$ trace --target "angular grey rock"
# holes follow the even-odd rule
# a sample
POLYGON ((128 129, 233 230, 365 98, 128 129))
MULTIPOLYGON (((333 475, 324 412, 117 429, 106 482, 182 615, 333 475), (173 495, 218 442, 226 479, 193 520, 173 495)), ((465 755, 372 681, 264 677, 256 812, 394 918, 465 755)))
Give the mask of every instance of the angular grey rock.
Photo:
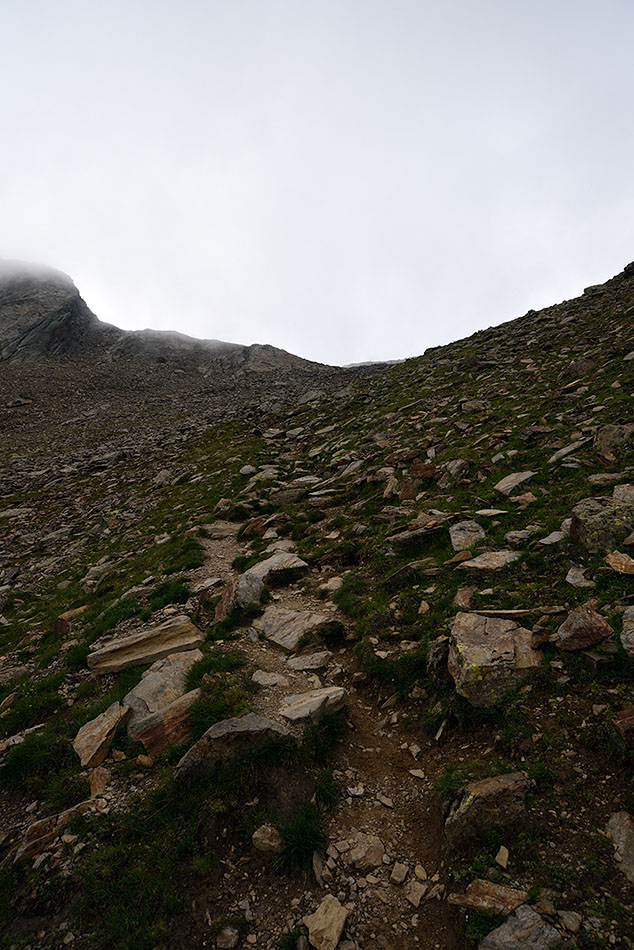
POLYGON ((327 714, 335 712, 342 708, 345 701, 346 691, 344 687, 331 686, 288 697, 278 713, 290 722, 309 718, 313 720, 318 720, 327 714))
POLYGON ((468 550, 486 537, 485 532, 479 524, 472 520, 466 520, 453 525, 449 528, 450 540, 454 551, 459 551, 468 550))
POLYGON ((234 606, 238 608, 243 608, 260 603, 264 589, 264 583, 257 575, 249 572, 245 572, 239 577, 234 594, 234 606))
POLYGON ((334 895, 328 894, 313 914, 304 917, 302 922, 308 929, 310 945, 317 950, 335 950, 338 946, 349 911, 342 905, 334 895))
POLYGON ((536 473, 532 471, 525 471, 510 474, 501 479, 493 488, 507 497, 520 485, 530 480, 536 473))
POLYGON ((561 934, 545 921, 529 905, 521 905, 502 925, 491 932, 480 943, 477 950, 550 950, 561 946, 562 940, 561 934))
POLYGON ((568 616, 551 638, 552 642, 561 649, 571 651, 588 648, 610 637, 613 633, 612 626, 594 609, 597 601, 590 601, 587 603, 574 609, 568 616))
POLYGON ((289 681, 286 677, 281 674, 262 670, 256 670, 251 677, 252 681, 258 685, 264 687, 287 686, 289 681))
POLYGON ((455 682, 457 692, 466 698, 475 706, 484 707, 492 705, 519 686, 529 671, 539 666, 542 655, 531 647, 532 632, 519 626, 512 619, 490 618, 475 613, 458 613, 454 620, 451 633, 448 661, 448 669, 455 682))
POLYGON ((634 819, 626 812, 618 812, 611 815, 606 827, 606 832, 614 847, 615 859, 620 869, 630 883, 634 885, 634 819))
POLYGON ((113 673, 133 665, 140 665, 160 659, 173 653, 191 650, 204 641, 204 636, 186 615, 178 615, 157 626, 141 630, 127 636, 116 638, 105 646, 88 655, 87 662, 89 667, 99 673, 113 673))
POLYGON ((308 568, 308 564, 295 554, 291 553, 280 552, 255 565, 245 573, 264 582, 270 574, 286 570, 303 570, 308 568))
POLYGON ((487 552, 480 555, 475 558, 462 562, 459 567, 464 569, 483 570, 495 570, 503 568, 516 561, 522 556, 520 552, 502 550, 495 552, 487 552))
POLYGON ((595 587, 595 583, 588 575, 588 570, 582 566, 572 565, 567 574, 565 579, 567 583, 576 588, 591 588, 595 587))
POLYGON ((360 871, 367 871, 382 865, 385 849, 381 840, 375 835, 369 834, 362 832, 356 832, 349 840, 350 847, 346 855, 346 861, 355 868, 360 871))
POLYGON ((265 609, 264 614, 253 622, 253 628, 263 634, 265 638, 289 651, 295 651, 302 636, 314 631, 330 620, 330 616, 313 612, 284 608, 271 605, 265 609))
POLYGON ((456 850, 466 846, 484 830, 502 830, 512 826, 525 811, 525 796, 533 784, 523 773, 517 772, 487 778, 469 783, 463 788, 452 805, 445 823, 445 835, 450 846, 456 850))
POLYGON ((155 662, 148 670, 144 672, 140 681, 124 698, 123 702, 131 708, 131 714, 127 724, 129 733, 145 718, 168 706, 184 694, 186 676, 193 664, 202 658, 202 651, 195 649, 180 653, 172 654, 155 662))
POLYGON ((203 692, 199 689, 195 689, 180 696, 171 703, 136 721, 133 725, 128 727, 128 733, 131 739, 142 742, 150 755, 160 754, 165 751, 171 746, 176 746, 189 736, 190 718, 191 707, 200 697, 203 692))
POLYGON ((570 533, 571 538, 592 553, 606 553, 613 550, 634 530, 634 503, 606 497, 599 497, 582 499, 573 509, 570 533))
POLYGON ((260 748, 270 742, 289 737, 289 731, 282 725, 254 713, 248 713, 243 716, 220 721, 212 726, 203 735, 185 754, 178 763, 175 770, 175 777, 180 780, 187 780, 203 774, 208 774, 220 764, 238 755, 255 748, 260 748))
POLYGON ((286 662, 289 667, 296 671, 306 671, 319 669, 326 666, 332 655, 329 651, 325 650, 309 654, 289 657, 286 662))
POLYGON ((123 706, 117 701, 101 714, 80 728, 73 742, 73 748, 80 758, 81 766, 91 768, 100 765, 108 755, 115 733, 120 723, 125 720, 130 711, 128 706, 123 706))

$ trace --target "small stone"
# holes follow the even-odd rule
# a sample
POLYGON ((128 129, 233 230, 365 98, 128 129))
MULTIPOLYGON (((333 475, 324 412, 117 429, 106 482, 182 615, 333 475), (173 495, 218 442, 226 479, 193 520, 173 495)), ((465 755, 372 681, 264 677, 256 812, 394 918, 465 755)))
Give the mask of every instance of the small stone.
POLYGON ((393 866, 390 876, 390 881, 395 884, 398 885, 402 884, 405 880, 408 874, 409 869, 407 865, 397 862, 393 866))
POLYGON ((495 858, 495 862, 505 869, 508 867, 509 855, 509 851, 503 844, 499 849, 499 850, 495 858))
POLYGON ((422 883, 419 881, 411 881, 406 885, 404 893, 406 898, 413 907, 418 908, 427 890, 427 885, 422 883))
POLYGON ((571 933, 575 934, 579 932, 582 921, 582 917, 578 912, 561 910, 558 912, 558 916, 565 929, 571 933))
POLYGON ((216 947, 220 950, 231 950, 238 946, 240 936, 239 932, 235 927, 227 926, 221 930, 216 939, 216 947))
POLYGON ((252 835, 252 843, 254 848, 259 851, 266 854, 278 854, 282 849, 283 844, 281 836, 277 829, 270 825, 262 825, 252 835))

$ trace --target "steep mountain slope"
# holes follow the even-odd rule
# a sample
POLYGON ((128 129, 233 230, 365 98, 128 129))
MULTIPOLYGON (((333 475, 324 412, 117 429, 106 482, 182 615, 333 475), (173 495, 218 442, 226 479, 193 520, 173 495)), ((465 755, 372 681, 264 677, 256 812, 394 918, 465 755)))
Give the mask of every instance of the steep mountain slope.
MULTIPOLYGON (((175 396, 179 426, 160 404, 117 441, 93 378, 92 415, 63 425, 53 441, 57 407, 8 434, 0 491, 0 745, 1 899, 13 909, 4 931, 6 947, 221 947, 410 948, 631 947, 634 874, 634 695, 634 264, 584 295, 391 367, 352 372, 331 388, 269 411, 262 407, 200 424, 205 394, 175 396)), ((36 403, 5 410, 28 418, 36 403)))
POLYGON ((185 423, 198 431, 221 419, 258 414, 328 389, 342 387, 356 372, 314 363, 268 345, 245 346, 212 340, 198 340, 176 333, 149 330, 130 332, 100 322, 86 305, 71 279, 55 270, 0 261, 0 435, 5 442, 5 453, 36 450, 47 455, 65 457, 77 449, 92 454, 102 443, 104 450, 141 452, 146 442, 168 437, 185 423))

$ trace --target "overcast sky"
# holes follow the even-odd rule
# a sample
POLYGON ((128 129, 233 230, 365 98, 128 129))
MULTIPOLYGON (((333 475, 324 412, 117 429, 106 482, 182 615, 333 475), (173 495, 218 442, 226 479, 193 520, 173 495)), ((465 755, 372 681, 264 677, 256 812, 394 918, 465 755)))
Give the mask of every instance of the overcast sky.
POLYGON ((126 328, 154 327, 243 343, 271 343, 309 358, 335 363, 405 357, 582 292, 585 285, 606 280, 634 258, 634 2, 628 0, 178 0, 0 0, 0 256, 47 263, 69 273, 98 317, 126 328))

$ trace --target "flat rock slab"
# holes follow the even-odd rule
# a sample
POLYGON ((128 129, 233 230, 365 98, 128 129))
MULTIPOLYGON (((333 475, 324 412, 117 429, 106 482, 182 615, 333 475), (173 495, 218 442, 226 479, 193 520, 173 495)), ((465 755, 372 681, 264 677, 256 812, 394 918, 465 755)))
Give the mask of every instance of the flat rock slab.
POLYGON ((542 655, 531 647, 532 633, 511 619, 486 617, 481 614, 463 612, 456 615, 452 627, 448 659, 448 669, 455 682, 456 691, 474 705, 480 707, 490 706, 519 686, 529 671, 539 666, 542 655))
POLYGON ((259 748, 269 742, 290 736, 288 729, 280 724, 254 713, 248 713, 243 716, 224 720, 213 725, 203 735, 184 755, 176 766, 175 777, 180 780, 186 780, 212 772, 218 765, 252 749, 259 748))
POLYGON ((101 714, 80 728, 73 742, 73 748, 80 758, 81 766, 91 768, 100 765, 108 755, 115 733, 120 723, 125 720, 130 711, 129 707, 116 702, 101 714))
POLYGON ((630 883, 634 885, 634 819, 626 812, 618 812, 611 815, 606 827, 606 832, 614 847, 615 859, 620 869, 630 883))
POLYGON ((500 569, 516 561, 521 557, 521 552, 503 550, 495 552, 487 552, 480 555, 475 558, 464 561, 460 564, 460 568, 479 570, 495 570, 500 569))
POLYGON ((532 471, 524 471, 510 474, 501 479, 494 487, 495 490, 508 497, 520 485, 530 480, 536 473, 532 471))
POLYGON ((472 520, 466 520, 453 525, 449 529, 450 540, 454 551, 458 552, 468 550, 486 537, 485 532, 479 524, 472 520))
POLYGON ((149 663, 174 653, 192 650, 204 641, 204 636, 186 615, 178 615, 157 626, 138 631, 128 636, 116 639, 88 656, 87 661, 89 667, 99 673, 108 673, 117 672, 130 666, 149 663))
POLYGON ((290 552, 280 552, 261 562, 255 565, 245 573, 262 581, 266 580, 270 574, 287 570, 304 570, 308 568, 308 564, 295 554, 290 552))
POLYGON ((485 937, 478 946, 478 950, 550 950, 561 946, 563 938, 559 932, 544 920, 529 905, 521 905, 502 925, 494 930, 485 937))
POLYGON ((348 910, 332 894, 328 894, 314 913, 303 918, 303 923, 308 929, 310 945, 317 950, 336 950, 343 931, 348 914, 348 910))
POLYGON ((612 627, 594 608, 596 604, 594 600, 574 609, 560 626, 551 639, 554 644, 562 650, 571 651, 585 649, 593 646, 610 637, 613 633, 612 627))
POLYGON ((445 835, 450 846, 455 849, 459 849, 467 845, 483 831, 496 830, 503 830, 513 825, 525 812, 525 797, 533 783, 522 773, 516 772, 491 777, 468 783, 461 791, 451 807, 445 823, 445 835))
POLYGON ((190 713, 192 705, 201 697, 201 689, 195 689, 184 694, 168 705, 145 717, 136 720, 134 724, 128 725, 128 733, 131 739, 142 742, 149 754, 154 755, 161 754, 171 746, 176 746, 189 736, 190 726, 190 713))
POLYGON ((253 628, 263 634, 265 638, 287 650, 292 651, 296 650, 300 640, 303 636, 317 629, 332 618, 326 615, 308 611, 296 610, 274 606, 270 606, 265 609, 264 614, 253 622, 253 628))
POLYGON ((324 715, 338 711, 344 704, 346 693, 345 688, 333 686, 309 691, 304 693, 288 697, 279 712, 281 716, 291 721, 295 721, 309 718, 315 720, 321 719, 324 715))
POLYGON ((289 682, 287 677, 278 673, 261 670, 256 670, 251 677, 252 681, 258 685, 264 687, 268 687, 287 686, 289 682))
POLYGON ((325 650, 305 655, 289 657, 286 662, 289 667, 296 671, 316 670, 326 666, 332 655, 330 651, 325 650))
POLYGON ((184 694, 186 676, 195 662, 201 659, 203 655, 200 650, 195 649, 180 653, 176 653, 155 662, 148 670, 144 672, 140 681, 124 698, 123 702, 132 709, 128 725, 129 734, 140 721, 173 703, 184 694))
POLYGON ((486 880, 478 879, 469 884, 464 894, 451 894, 448 899, 448 903, 458 906, 473 909, 480 913, 488 915, 502 914, 506 916, 524 903, 528 893, 486 880))
POLYGON ((570 534, 572 539, 592 553, 606 553, 613 550, 634 530, 634 503, 606 497, 598 497, 583 499, 573 508, 570 534))

